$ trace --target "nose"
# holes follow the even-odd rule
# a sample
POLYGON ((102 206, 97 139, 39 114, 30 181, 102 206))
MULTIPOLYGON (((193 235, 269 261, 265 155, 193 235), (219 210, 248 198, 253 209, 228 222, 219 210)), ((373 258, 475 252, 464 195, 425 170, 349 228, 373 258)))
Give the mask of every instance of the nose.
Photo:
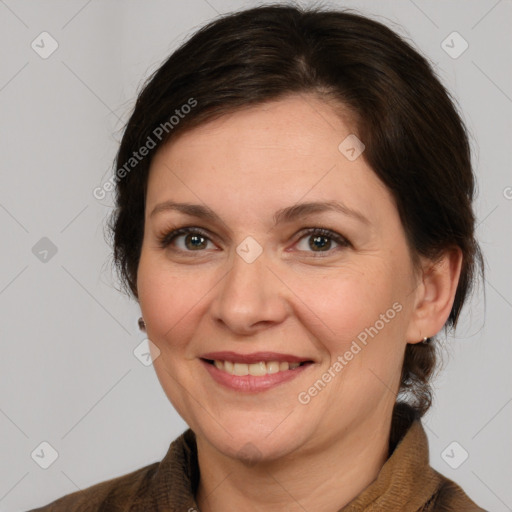
POLYGON ((271 266, 263 253, 254 261, 249 263, 236 253, 232 257, 232 265, 216 288, 217 294, 211 304, 211 312, 215 321, 235 333, 242 335, 254 334, 258 331, 283 322, 288 313, 287 302, 287 287, 279 278, 275 269, 271 266))

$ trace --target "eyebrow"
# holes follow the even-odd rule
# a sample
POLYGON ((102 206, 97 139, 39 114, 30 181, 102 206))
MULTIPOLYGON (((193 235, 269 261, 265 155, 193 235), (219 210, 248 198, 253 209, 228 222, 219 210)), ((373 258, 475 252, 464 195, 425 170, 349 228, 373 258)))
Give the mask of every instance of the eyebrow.
MULTIPOLYGON (((325 212, 333 211, 338 212, 355 219, 369 226, 370 222, 361 212, 350 208, 338 201, 327 201, 325 202, 306 202, 300 203, 279 210, 273 215, 274 226, 287 222, 291 222, 302 217, 325 212)), ((150 215, 152 217, 160 212, 169 211, 178 211, 184 214, 210 221, 224 223, 220 217, 210 208, 204 205, 185 203, 180 203, 170 200, 156 205, 150 215)))

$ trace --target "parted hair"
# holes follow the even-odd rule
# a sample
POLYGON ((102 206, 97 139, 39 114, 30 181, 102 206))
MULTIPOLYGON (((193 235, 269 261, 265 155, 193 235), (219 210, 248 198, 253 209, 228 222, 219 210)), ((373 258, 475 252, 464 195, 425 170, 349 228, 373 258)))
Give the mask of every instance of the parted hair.
MULTIPOLYGON (((351 129, 366 146, 362 156, 391 193, 395 201, 415 265, 421 255, 435 261, 447 249, 458 246, 463 254, 462 269, 453 305, 445 328, 455 328, 462 307, 475 280, 478 268, 483 272, 482 256, 475 235, 473 204, 475 181, 471 160, 468 132, 457 109, 455 101, 436 75, 430 63, 402 37, 382 23, 352 11, 278 4, 258 7, 223 15, 199 29, 168 57, 142 86, 132 113, 126 125, 115 161, 116 170, 126 165, 135 152, 152 140, 152 149, 136 166, 116 181, 115 206, 108 225, 113 245, 113 262, 125 291, 137 299, 137 272, 144 231, 146 187, 151 160, 159 147, 188 130, 229 113, 294 94, 313 94, 350 114, 351 129), (180 119, 171 125, 168 121, 178 109, 180 119), (194 108, 181 109, 193 102, 194 108)), ((432 403, 430 378, 436 366, 436 344, 406 344, 400 390, 420 418, 432 403)))

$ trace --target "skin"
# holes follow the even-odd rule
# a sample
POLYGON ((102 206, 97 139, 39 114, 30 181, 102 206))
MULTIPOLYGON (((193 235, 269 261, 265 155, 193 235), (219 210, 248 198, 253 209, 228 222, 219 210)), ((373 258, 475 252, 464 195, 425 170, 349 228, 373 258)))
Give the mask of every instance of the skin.
POLYGON ((138 273, 138 298, 149 338, 160 351, 153 364, 166 395, 196 435, 201 478, 196 498, 201 511, 246 510, 250 511, 297 510, 334 511, 348 503, 376 478, 386 458, 392 411, 396 399, 405 347, 439 331, 449 316, 460 272, 461 250, 449 250, 435 263, 422 259, 420 269, 414 266, 399 215, 391 194, 364 160, 364 155, 350 162, 337 147, 353 130, 325 101, 313 95, 296 95, 227 115, 185 133, 159 150, 151 164, 146 201, 145 230, 138 273), (225 349, 245 354, 262 350, 298 355, 315 362, 295 379, 263 392, 250 394, 234 391, 215 383, 199 359, 203 353, 225 349), (307 405, 298 402, 299 393, 306 391, 349 349, 353 341, 397 302, 402 308, 307 405), (303 202, 336 200, 365 216, 366 222, 340 212, 318 213, 274 226, 272 217, 277 210, 303 202), (169 200, 206 205, 220 216, 221 222, 201 219, 171 210, 150 215, 156 205, 169 200), (198 251, 183 234, 164 249, 158 242, 158 235, 183 226, 203 228, 209 236, 198 251), (326 248, 315 251, 309 244, 315 236, 304 232, 304 228, 327 228, 345 237, 350 245, 340 245, 330 238, 326 248), (248 235, 255 239, 264 251, 250 264, 235 251, 248 235))

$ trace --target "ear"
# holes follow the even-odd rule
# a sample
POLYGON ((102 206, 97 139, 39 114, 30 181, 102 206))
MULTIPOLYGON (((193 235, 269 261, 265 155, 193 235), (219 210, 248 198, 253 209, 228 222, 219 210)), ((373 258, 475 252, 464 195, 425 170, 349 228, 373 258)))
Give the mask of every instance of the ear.
POLYGON ((425 337, 431 337, 440 331, 445 324, 451 311, 455 296, 462 266, 462 251, 458 246, 445 250, 442 256, 434 261, 426 259, 422 261, 422 266, 419 278, 419 283, 415 292, 416 296, 415 304, 407 331, 407 343, 418 343, 425 337))

